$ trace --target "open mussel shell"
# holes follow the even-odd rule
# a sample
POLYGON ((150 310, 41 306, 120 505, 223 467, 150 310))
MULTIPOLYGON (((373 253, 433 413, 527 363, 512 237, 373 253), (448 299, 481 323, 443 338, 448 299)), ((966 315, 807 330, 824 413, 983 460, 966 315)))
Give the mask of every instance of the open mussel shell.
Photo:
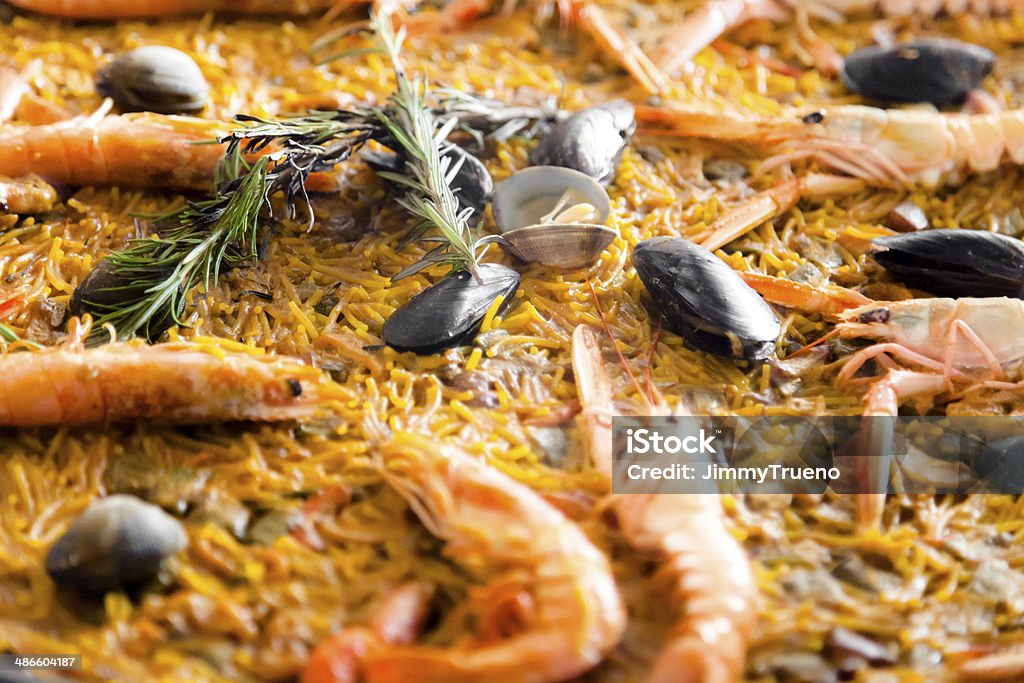
POLYGON ((606 185, 614 180, 623 151, 635 128, 634 107, 622 99, 580 110, 560 123, 542 138, 530 155, 530 164, 535 165, 561 166, 579 171, 606 185))
POLYGON ((101 593, 155 576, 164 560, 186 547, 188 538, 182 525, 160 508, 130 495, 113 495, 96 501, 81 514, 51 548, 46 559, 46 570, 55 582, 89 593, 101 593))
POLYGON ((940 296, 951 297, 1005 297, 1024 298, 1024 245, 1020 240, 991 232, 960 229, 936 229, 918 232, 893 235, 874 239, 872 258, 896 278, 908 286, 940 296))
MULTIPOLYGON (((134 300, 142 295, 144 288, 134 284, 128 279, 118 274, 110 258, 103 258, 73 291, 69 304, 71 314, 79 317, 87 313, 97 316, 118 306, 134 300)), ((168 329, 176 323, 174 317, 169 311, 165 314, 154 318, 141 333, 151 341, 155 341, 168 329)), ((183 309, 185 301, 184 296, 179 296, 179 316, 183 309)), ((179 295, 183 294, 183 290, 179 287, 179 295)))
POLYGON ((203 109, 207 102, 208 84, 199 67, 191 57, 176 49, 164 46, 147 46, 132 50, 117 57, 97 72, 97 89, 102 95, 112 98, 120 111, 146 111, 164 114, 194 113, 203 109))
POLYGON ((655 304, 660 308, 666 327, 680 334, 698 348, 725 358, 761 361, 772 357, 781 328, 776 315, 758 294, 744 282, 736 272, 708 250, 682 238, 658 237, 640 242, 633 251, 634 267, 655 304))
POLYGON ((995 62, 995 55, 985 48, 951 39, 928 38, 887 48, 873 46, 857 50, 846 58, 841 76, 848 88, 868 98, 893 102, 928 102, 940 105, 951 103, 976 88, 991 71, 995 62))
POLYGON ((468 342, 476 333, 486 313, 499 295, 503 297, 502 311, 510 305, 520 283, 520 275, 515 271, 499 264, 481 264, 477 266, 480 282, 468 271, 453 272, 411 299, 393 313, 384 324, 382 334, 384 343, 399 351, 413 351, 420 354, 432 354, 468 342))

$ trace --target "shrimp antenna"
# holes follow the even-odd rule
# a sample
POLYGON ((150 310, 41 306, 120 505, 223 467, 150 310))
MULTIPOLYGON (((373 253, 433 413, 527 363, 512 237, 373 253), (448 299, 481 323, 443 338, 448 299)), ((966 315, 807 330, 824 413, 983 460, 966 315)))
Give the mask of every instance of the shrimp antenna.
POLYGON ((603 327, 611 341, 621 364, 637 392, 642 396, 650 408, 653 405, 649 397, 635 377, 622 353, 618 343, 611 329, 600 303, 596 290, 588 276, 583 276, 591 292, 596 309, 601 320, 603 327))

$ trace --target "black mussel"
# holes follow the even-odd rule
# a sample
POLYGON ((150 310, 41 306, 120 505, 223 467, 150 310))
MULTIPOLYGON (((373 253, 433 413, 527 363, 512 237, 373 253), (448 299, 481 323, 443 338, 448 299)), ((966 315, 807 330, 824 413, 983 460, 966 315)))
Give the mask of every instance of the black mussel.
POLYGON ((191 57, 176 49, 164 46, 147 46, 132 50, 117 57, 98 71, 96 79, 97 89, 102 95, 112 98, 121 111, 147 111, 165 114, 194 113, 203 109, 207 102, 208 85, 199 67, 191 57))
POLYGON ((1013 494, 1018 495, 1024 492, 1024 435, 1015 435, 987 444, 983 451, 976 457, 975 468, 982 488, 988 492, 1013 494))
POLYGON ((951 39, 929 38, 887 48, 873 46, 858 50, 846 58, 841 76, 848 88, 868 98, 893 102, 929 102, 938 105, 948 104, 962 97, 975 88, 991 72, 995 62, 995 55, 985 48, 951 39))
MULTIPOLYGON (((462 207, 471 208, 476 216, 482 214, 490 201, 494 188, 493 180, 484 163, 461 147, 451 144, 444 149, 444 155, 452 160, 452 164, 460 164, 459 169, 450 185, 462 207)), ((365 150, 362 154, 364 161, 376 171, 383 171, 393 173, 404 173, 404 156, 398 153, 365 150)))
POLYGON ((394 312, 383 325, 383 342, 399 351, 413 351, 420 354, 431 354, 468 342, 476 333, 486 313, 499 295, 503 297, 502 311, 510 305, 521 281, 519 274, 513 270, 499 264, 480 264, 477 269, 481 278, 479 283, 470 272, 460 271, 452 273, 414 297, 394 312))
POLYGON ((579 111, 560 123, 542 138, 530 155, 530 164, 535 165, 562 166, 582 172, 607 185, 615 178, 623 150, 635 127, 634 108, 628 102, 617 100, 579 111))
POLYGON ((685 239, 672 237, 657 237, 640 242, 633 251, 634 267, 654 302, 661 310, 666 327, 682 335, 696 347, 722 357, 758 361, 766 360, 774 354, 776 341, 781 331, 776 315, 760 296, 744 282, 736 272, 708 250, 685 239))
POLYGON ((993 232, 959 229, 935 229, 894 235, 873 239, 875 249, 871 254, 875 261, 906 285, 945 297, 1006 297, 1024 298, 1024 244, 1019 240, 993 232))
POLYGON ((158 571, 163 561, 186 547, 188 539, 183 526, 160 508, 130 495, 119 494, 100 499, 91 504, 72 524, 65 534, 56 541, 46 557, 46 570, 55 582, 92 594, 106 592, 153 577, 158 571))
MULTIPOLYGON (((113 307, 135 299, 143 294, 139 287, 116 273, 113 264, 109 258, 103 258, 75 289, 69 303, 69 309, 72 315, 79 316, 89 313, 96 316, 113 307)), ((175 323, 174 318, 169 312, 167 314, 154 318, 143 333, 151 341, 155 341, 169 328, 175 323)), ((179 296, 181 307, 178 311, 179 315, 184 305, 184 296, 179 296)), ((183 289, 178 292, 183 295, 183 289)))

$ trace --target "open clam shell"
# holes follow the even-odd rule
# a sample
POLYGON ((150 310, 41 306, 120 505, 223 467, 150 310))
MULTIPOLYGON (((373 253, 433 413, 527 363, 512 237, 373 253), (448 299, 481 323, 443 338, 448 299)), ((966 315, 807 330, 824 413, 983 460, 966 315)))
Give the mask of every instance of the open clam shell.
POLYGON ((522 261, 569 269, 585 267, 593 263, 617 235, 616 231, 603 225, 612 210, 606 190, 596 181, 583 173, 562 167, 539 166, 523 169, 498 185, 494 190, 493 210, 496 223, 504 239, 503 248, 522 261))
POLYGON ((605 226, 586 224, 549 224, 524 227, 504 234, 506 250, 517 258, 525 262, 538 263, 548 266, 571 269, 582 268, 592 264, 617 236, 616 231, 605 226))
POLYGON ((493 213, 499 231, 504 234, 512 230, 540 224, 545 216, 551 213, 568 191, 570 201, 576 203, 588 203, 598 212, 593 224, 604 224, 611 212, 610 199, 602 186, 586 174, 571 169, 553 166, 535 166, 519 171, 497 185, 493 197, 493 213))

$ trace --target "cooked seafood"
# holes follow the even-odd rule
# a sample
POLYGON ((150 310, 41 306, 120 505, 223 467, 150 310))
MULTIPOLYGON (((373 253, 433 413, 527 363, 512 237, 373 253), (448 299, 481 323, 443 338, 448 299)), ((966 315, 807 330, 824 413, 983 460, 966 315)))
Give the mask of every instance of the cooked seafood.
MULTIPOLYGON (((741 678, 748 642, 755 623, 754 610, 756 591, 748 558, 723 524, 720 497, 700 494, 614 494, 611 503, 624 537, 636 549, 661 555, 665 572, 672 576, 672 600, 678 604, 682 615, 652 667, 648 680, 655 682, 729 683, 741 678)), ((573 366, 581 402, 579 424, 585 451, 598 469, 610 480, 612 475, 611 448, 611 415, 615 412, 610 384, 602 361, 600 347, 592 331, 581 325, 573 333, 573 366)), ((663 402, 646 407, 651 414, 668 414, 663 402)))
POLYGON ((129 495, 113 495, 96 501, 85 510, 51 548, 46 558, 46 570, 56 582, 76 588, 86 593, 100 593, 151 577, 156 574, 164 560, 183 549, 188 543, 186 532, 179 522, 156 506, 129 495))
POLYGON ((180 14, 190 14, 219 11, 231 14, 296 14, 301 15, 324 10, 332 6, 336 0, 169 0, 138 2, 131 0, 10 0, 10 4, 25 10, 64 17, 84 19, 107 19, 154 18, 180 14))
POLYGON ((777 318, 768 305, 728 266, 707 250, 681 238, 658 237, 641 242, 634 249, 633 258, 637 273, 662 313, 667 327, 683 335, 698 348, 727 358, 763 361, 773 355, 781 329, 777 318))
POLYGON ((624 148, 635 127, 633 106, 625 101, 616 101, 580 110, 560 123, 539 142, 530 155, 531 164, 543 166, 561 166, 581 172, 606 185, 614 180, 624 148))
POLYGON ((332 401, 344 401, 349 395, 314 368, 297 361, 265 356, 250 348, 222 348, 214 343, 169 343, 150 347, 140 343, 111 344, 101 348, 81 348, 90 325, 73 322, 68 341, 62 346, 26 354, 0 355, 0 426, 74 425, 148 418, 184 423, 242 420, 293 420, 322 415, 332 401))
POLYGON ((509 680, 561 681, 579 675, 596 665, 621 638, 626 618, 607 559, 575 525, 533 491, 458 450, 441 446, 429 438, 399 433, 380 447, 380 458, 390 483, 405 497, 424 525, 447 543, 450 554, 477 567, 481 561, 501 565, 506 577, 532 596, 532 608, 522 630, 494 643, 481 643, 445 648, 399 643, 371 642, 361 666, 363 681, 403 680, 432 681, 509 680))
POLYGON ((30 174, 22 178, 16 179, 0 177, 0 211, 4 211, 14 214, 36 214, 43 213, 52 209, 57 199, 57 194, 53 187, 34 174, 30 174))
POLYGON ((382 338, 386 344, 400 351, 414 351, 421 354, 430 354, 471 341, 488 313, 499 314, 512 305, 514 296, 520 284, 520 275, 514 271, 498 264, 481 264, 476 275, 466 270, 454 272, 412 298, 388 318, 383 327, 382 338))
POLYGON ((930 187, 960 181, 965 174, 991 171, 1003 164, 1021 164, 1024 160, 1024 110, 1016 109, 993 114, 942 113, 922 110, 889 110, 857 105, 844 105, 770 119, 753 119, 734 115, 678 110, 662 107, 639 107, 636 112, 643 133, 661 136, 703 137, 756 143, 773 153, 761 166, 762 173, 801 159, 811 159, 824 166, 874 184, 890 186, 917 183, 930 187))
POLYGON ((921 289, 941 297, 1024 297, 1024 245, 1020 240, 989 232, 965 230, 934 229, 918 233, 907 233, 878 238, 872 241, 876 249, 871 252, 872 258, 898 279, 914 288, 921 289))
POLYGON ((604 226, 611 210, 608 195, 598 183, 586 174, 563 167, 541 166, 521 170, 496 187, 493 208, 494 219, 502 236, 502 246, 522 261, 569 269, 581 268, 591 265, 616 237, 616 231, 604 226))
POLYGON ((207 121, 171 117, 127 115, 121 116, 82 117, 48 125, 0 128, 0 175, 16 178, 35 173, 47 181, 76 185, 115 185, 127 187, 160 188, 184 190, 207 190, 211 188, 216 166, 224 154, 220 145, 200 144, 216 137, 219 126, 207 121))
POLYGON ((141 47, 118 56, 97 72, 97 89, 105 96, 112 98, 122 112, 148 111, 164 114, 191 114, 201 111, 206 105, 208 85, 200 69, 193 59, 181 51, 164 46, 153 45, 141 47))
POLYGON ((930 102, 937 105, 945 105, 964 97, 967 93, 976 88, 991 71, 995 62, 995 55, 989 50, 956 40, 931 38, 885 48, 874 46, 855 51, 844 59, 841 77, 850 89, 868 98, 892 102, 930 102))
MULTIPOLYGON (((72 316, 83 317, 87 314, 95 315, 110 307, 127 300, 131 300, 137 292, 139 286, 117 273, 109 257, 101 260, 74 290, 69 301, 68 309, 72 316)), ((175 314, 168 314, 154 320, 141 332, 151 341, 157 341, 163 333, 175 323, 175 314)), ((181 314, 185 303, 183 298, 177 314, 181 314)))
MULTIPOLYGON (((1020 675, 1016 633, 1024 613, 1024 578, 1016 541, 1024 508, 1013 495, 971 495, 994 476, 997 489, 1018 494, 1024 481, 1006 453, 1017 447, 1024 380, 1017 345, 1020 301, 978 297, 1011 293, 1024 229, 1024 171, 1016 164, 1024 23, 996 15, 1009 4, 878 4, 845 14, 849 3, 510 2, 488 0, 276 3, 283 17, 238 16, 223 3, 49 5, 64 13, 152 12, 157 21, 67 21, 0 4, 0 174, 22 183, 30 171, 53 185, 31 188, 38 207, 0 209, 0 653, 82 653, 84 679, 198 681, 454 680, 834 681, 849 679, 905 682, 1020 675), (868 445, 886 447, 887 424, 909 425, 907 457, 856 463, 856 476, 895 495, 607 496, 613 412, 717 415, 779 428, 764 436, 764 446, 795 424, 861 417, 868 402, 868 445), (142 558, 103 587, 57 582, 46 571, 46 554, 90 504, 128 493, 168 512, 172 529, 165 561, 134 542, 93 559, 142 558), (933 84, 888 81, 918 65, 870 46, 920 44, 944 36, 992 50, 996 65, 964 48, 937 49, 932 66, 971 66, 933 84), (732 11, 756 18, 669 77, 643 52, 674 40, 673 60, 726 30, 732 18, 677 32, 670 24, 732 11), (121 73, 129 96, 97 90, 97 74, 141 46, 168 46, 191 56, 179 73, 161 59, 121 73), (945 111, 845 107, 872 92, 941 101, 945 111), (978 414, 997 425, 990 448, 949 428, 978 414), (145 113, 107 116, 115 108, 200 107, 203 119, 145 113), (584 161, 600 180, 570 168, 531 167, 531 153, 584 161), (523 182, 511 221, 490 184, 523 182), (615 112, 637 107, 632 118, 653 135, 622 135, 615 112), (78 315, 98 319, 86 346, 78 315), (692 242, 675 259, 663 240, 692 242), (840 79, 861 68, 857 94, 840 79), (918 485, 960 495, 917 495, 918 485)), ((91 552, 96 535, 64 543, 91 552)))
MULTIPOLYGON (((668 30, 665 38, 650 55, 659 70, 670 72, 687 62, 721 35, 746 22, 758 19, 777 21, 809 16, 837 23, 854 14, 876 13, 892 17, 918 16, 923 17, 934 17, 942 13, 958 14, 967 7, 959 0, 941 0, 925 2, 916 2, 904 0, 707 0, 699 9, 668 30)), ((1005 2, 984 1, 971 4, 970 11, 977 15, 989 15, 1024 14, 1024 6, 1016 0, 1005 2)))

